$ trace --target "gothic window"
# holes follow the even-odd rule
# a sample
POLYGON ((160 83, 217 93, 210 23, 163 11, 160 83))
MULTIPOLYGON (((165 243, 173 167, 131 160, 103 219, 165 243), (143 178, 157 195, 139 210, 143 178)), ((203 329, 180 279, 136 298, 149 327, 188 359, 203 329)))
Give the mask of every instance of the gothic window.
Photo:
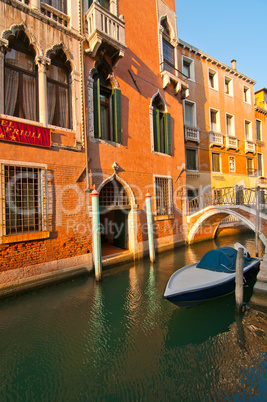
POLYGON ((72 128, 71 122, 70 91, 70 67, 66 57, 65 53, 60 49, 57 53, 51 56, 51 64, 48 69, 47 74, 47 85, 48 113, 48 123, 57 126, 67 128, 72 128))
POLYGON ((9 47, 5 55, 5 95, 4 99, 5 105, 5 114, 26 119, 35 121, 38 120, 38 102, 37 67, 34 61, 35 57, 35 53, 30 43, 28 38, 23 31, 17 31, 16 36, 9 39, 9 47))
POLYGON ((164 18, 161 23, 161 25, 163 29, 162 39, 163 57, 163 69, 169 71, 169 72, 174 73, 175 66, 174 59, 174 48, 172 44, 169 42, 171 41, 170 34, 170 29, 166 18, 164 18))
POLYGON ((113 141, 118 143, 122 143, 121 124, 121 92, 118 88, 113 88, 109 76, 106 66, 103 64, 98 66, 97 71, 94 77, 93 90, 94 121, 94 137, 103 139, 104 140, 113 141))
POLYGON ((153 123, 154 145, 154 151, 163 153, 171 155, 172 150, 171 149, 171 127, 170 114, 165 112, 165 105, 161 96, 157 95, 154 99, 152 103, 153 111, 153 123))

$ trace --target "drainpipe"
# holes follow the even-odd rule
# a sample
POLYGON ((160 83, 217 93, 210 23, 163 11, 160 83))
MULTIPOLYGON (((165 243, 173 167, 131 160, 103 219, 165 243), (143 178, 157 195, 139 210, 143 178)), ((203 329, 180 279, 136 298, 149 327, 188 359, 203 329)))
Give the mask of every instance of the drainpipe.
MULTIPOLYGON (((85 37, 80 43, 80 60, 81 82, 81 88, 80 86, 82 104, 81 105, 81 110, 82 118, 81 122, 82 128, 82 138, 84 138, 84 142, 86 162, 86 187, 85 192, 89 192, 90 187, 89 174, 89 167, 88 146, 88 142, 87 131, 85 121, 85 100, 84 81, 85 83, 84 76, 85 71, 84 64, 84 44, 86 40, 85 37)), ((83 1, 81 0, 79 3, 79 27, 80 35, 84 37, 83 10, 83 1)))
POLYGON ((102 278, 102 270, 101 247, 101 241, 100 224, 99 201, 99 193, 95 190, 94 189, 91 193, 92 201, 92 220, 93 242, 93 255, 94 261, 95 275, 96 281, 100 281, 102 278))
POLYGON ((150 261, 153 263, 155 260, 155 251, 154 240, 153 227, 152 212, 151 201, 151 197, 150 193, 147 193, 146 196, 146 205, 147 223, 148 233, 149 247, 149 251, 150 261))

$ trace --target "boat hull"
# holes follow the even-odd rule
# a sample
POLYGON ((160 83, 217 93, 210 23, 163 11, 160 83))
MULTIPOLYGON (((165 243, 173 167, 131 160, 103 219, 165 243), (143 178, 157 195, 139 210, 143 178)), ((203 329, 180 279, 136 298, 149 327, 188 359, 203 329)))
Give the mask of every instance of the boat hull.
MULTIPOLYGON (((221 297, 231 293, 235 291, 235 276, 231 276, 229 279, 215 285, 202 287, 203 288, 195 289, 176 293, 162 297, 180 307, 186 308, 201 304, 201 303, 221 297)), ((260 260, 255 260, 248 269, 244 270, 244 277, 246 281, 253 277, 258 273, 259 269, 260 260)))

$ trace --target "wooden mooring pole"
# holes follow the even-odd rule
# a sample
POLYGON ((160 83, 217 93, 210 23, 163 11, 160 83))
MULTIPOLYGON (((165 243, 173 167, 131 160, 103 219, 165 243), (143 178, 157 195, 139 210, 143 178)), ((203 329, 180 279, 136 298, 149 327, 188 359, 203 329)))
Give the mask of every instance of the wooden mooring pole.
POLYGON ((93 241, 93 256, 94 260, 95 276, 96 281, 100 281, 102 278, 102 270, 101 247, 101 241, 100 224, 99 201, 99 193, 95 190, 93 190, 91 194, 92 198, 92 219, 93 241))
POLYGON ((146 195, 146 204, 147 224, 148 235, 149 245, 149 251, 150 261, 153 263, 155 260, 155 248, 154 241, 153 224, 152 213, 151 200, 151 196, 148 192, 146 195))
POLYGON ((256 216, 255 233, 255 248, 256 252, 255 253, 257 258, 258 256, 258 251, 259 245, 258 247, 259 239, 259 218, 260 200, 260 189, 258 186, 256 189, 256 216))
POLYGON ((236 307, 236 311, 240 313, 242 311, 243 303, 243 292, 244 294, 243 285, 243 278, 244 258, 244 252, 242 248, 238 248, 236 263, 236 268, 235 287, 235 291, 236 307))

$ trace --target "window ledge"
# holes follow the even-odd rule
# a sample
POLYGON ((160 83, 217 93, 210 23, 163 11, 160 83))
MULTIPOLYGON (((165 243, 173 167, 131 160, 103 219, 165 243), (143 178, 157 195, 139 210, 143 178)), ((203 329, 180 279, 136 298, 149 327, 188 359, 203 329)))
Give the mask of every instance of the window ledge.
POLYGON ((162 156, 172 157, 173 156, 166 153, 155 151, 152 152, 157 155, 162 156))
POLYGON ((155 216, 154 219, 156 221, 167 220, 174 219, 174 215, 158 215, 160 216, 155 216))
POLYGON ((90 141, 93 142, 101 144, 109 145, 120 148, 123 145, 120 143, 118 143, 114 141, 109 140, 105 140, 98 138, 90 137, 90 141))
POLYGON ((213 90, 217 92, 219 92, 219 89, 218 88, 214 88, 209 86, 209 89, 213 90))
POLYGON ((226 96, 233 98, 234 96, 231 94, 229 94, 225 93, 226 96))
POLYGON ((57 130, 55 131, 61 131, 73 133, 75 134, 76 133, 75 130, 71 129, 58 126, 54 126, 54 125, 47 124, 47 126, 51 131, 55 130, 53 131, 57 130))
POLYGON ((0 239, 0 244, 4 244, 15 243, 19 242, 36 240, 49 238, 50 236, 50 232, 49 231, 45 231, 41 232, 36 232, 13 235, 3 236, 0 239))
POLYGON ((17 117, 4 114, 0 114, 0 118, 3 119, 5 119, 20 123, 33 125, 36 126, 40 127, 44 127, 44 125, 38 121, 30 120, 25 119, 17 117))

